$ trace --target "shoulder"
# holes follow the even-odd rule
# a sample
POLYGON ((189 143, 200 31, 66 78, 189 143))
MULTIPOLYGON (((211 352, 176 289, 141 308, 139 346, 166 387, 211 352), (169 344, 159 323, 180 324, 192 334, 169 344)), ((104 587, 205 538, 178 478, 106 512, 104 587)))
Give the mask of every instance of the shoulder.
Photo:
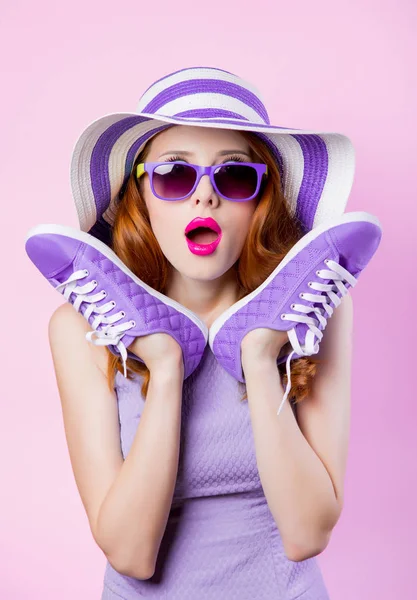
POLYGON ((74 326, 78 329, 82 328, 88 331, 89 326, 86 320, 81 314, 77 312, 71 304, 67 302, 59 306, 52 314, 50 318, 49 325, 49 329, 55 330, 57 327, 60 328, 70 327, 74 326))
POLYGON ((79 359, 85 359, 89 362, 94 363, 104 372, 107 367, 108 356, 105 347, 101 346, 96 346, 85 339, 86 333, 93 330, 86 319, 79 313, 74 308, 70 303, 64 303, 57 308, 52 314, 49 321, 48 332, 50 345, 53 356, 66 358, 77 355, 79 359))

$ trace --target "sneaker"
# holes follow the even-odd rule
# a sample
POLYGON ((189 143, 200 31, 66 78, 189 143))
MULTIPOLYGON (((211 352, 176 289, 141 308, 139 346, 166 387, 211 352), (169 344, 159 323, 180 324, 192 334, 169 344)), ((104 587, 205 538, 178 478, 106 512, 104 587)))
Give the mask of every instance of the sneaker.
POLYGON ((241 341, 247 333, 256 328, 268 328, 279 331, 287 331, 292 350, 288 355, 284 355, 277 359, 277 365, 286 360, 286 369, 288 381, 285 393, 277 414, 280 414, 291 387, 290 372, 290 361, 295 358, 317 354, 328 318, 332 316, 334 308, 340 305, 342 296, 346 295, 350 287, 354 287, 360 274, 367 265, 379 246, 382 233, 380 221, 369 213, 360 211, 346 213, 311 230, 297 242, 267 279, 255 290, 231 306, 215 320, 209 330, 209 346, 220 364, 239 382, 245 382, 241 364, 241 341))
POLYGON ((30 259, 56 290, 62 294, 89 323, 93 330, 86 335, 87 340, 97 345, 107 345, 113 353, 122 357, 125 377, 127 377, 126 361, 128 357, 144 362, 126 348, 139 336, 162 332, 171 335, 182 347, 185 380, 198 366, 207 343, 208 327, 190 310, 149 286, 133 274, 107 245, 89 234, 70 227, 53 224, 40 224, 30 229, 26 236, 25 249, 30 259))

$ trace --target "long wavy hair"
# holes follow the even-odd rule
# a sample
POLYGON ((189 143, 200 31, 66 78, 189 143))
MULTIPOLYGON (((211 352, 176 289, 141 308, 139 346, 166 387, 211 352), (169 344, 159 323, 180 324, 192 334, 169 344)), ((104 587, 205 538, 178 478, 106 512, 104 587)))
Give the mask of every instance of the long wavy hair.
MULTIPOLYGON (((304 234, 301 224, 290 212, 282 190, 280 176, 277 166, 268 147, 257 135, 250 132, 239 132, 249 143, 255 162, 262 162, 268 165, 268 177, 261 187, 251 225, 240 256, 235 266, 237 279, 240 287, 239 300, 260 286, 286 255, 291 248, 304 234)), ((165 294, 170 266, 152 230, 148 212, 135 173, 137 163, 145 162, 150 150, 149 141, 138 155, 118 204, 112 231, 111 247, 121 260, 136 276, 156 290, 165 294)), ((310 357, 301 357, 291 361, 291 387, 288 398, 295 404, 301 402, 309 395, 319 359, 310 357)), ((146 399, 151 374, 144 363, 127 358, 128 379, 133 379, 135 372, 143 377, 141 389, 142 397, 146 399)), ((109 387, 113 390, 116 371, 123 373, 123 367, 120 357, 113 354, 106 348, 108 355, 108 364, 107 375, 109 387)), ((287 382, 285 362, 277 366, 284 386, 287 382)), ((246 392, 241 401, 247 398, 246 392)))

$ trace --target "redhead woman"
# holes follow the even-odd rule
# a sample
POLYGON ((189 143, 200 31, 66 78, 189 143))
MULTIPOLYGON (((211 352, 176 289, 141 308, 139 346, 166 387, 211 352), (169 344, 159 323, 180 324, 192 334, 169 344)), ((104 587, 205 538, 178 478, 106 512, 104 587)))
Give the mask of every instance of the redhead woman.
POLYGON ((81 229, 55 225, 34 227, 27 236, 26 251, 42 273, 66 299, 50 318, 49 337, 74 476, 96 542, 107 558, 102 600, 149 598, 177 600, 327 600, 329 596, 316 558, 327 546, 342 511, 349 436, 353 308, 350 290, 375 252, 382 232, 377 218, 364 212, 344 213, 353 180, 354 154, 350 140, 342 134, 313 132, 271 125, 261 97, 253 85, 224 70, 198 67, 180 70, 156 81, 143 93, 136 113, 108 114, 89 125, 75 145, 70 177, 81 229))

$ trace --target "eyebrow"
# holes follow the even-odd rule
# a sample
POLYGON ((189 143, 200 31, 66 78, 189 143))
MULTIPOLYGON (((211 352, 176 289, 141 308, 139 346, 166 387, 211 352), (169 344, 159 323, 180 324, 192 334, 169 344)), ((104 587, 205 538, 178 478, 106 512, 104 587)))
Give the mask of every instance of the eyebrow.
MULTIPOLYGON (((223 156, 231 154, 236 154, 238 153, 250 157, 250 155, 247 151, 240 150, 234 149, 236 150, 227 150, 221 151, 217 153, 219 156, 223 156)), ((160 158, 165 155, 172 154, 193 155, 193 152, 180 150, 173 150, 161 154, 158 158, 160 158)))

